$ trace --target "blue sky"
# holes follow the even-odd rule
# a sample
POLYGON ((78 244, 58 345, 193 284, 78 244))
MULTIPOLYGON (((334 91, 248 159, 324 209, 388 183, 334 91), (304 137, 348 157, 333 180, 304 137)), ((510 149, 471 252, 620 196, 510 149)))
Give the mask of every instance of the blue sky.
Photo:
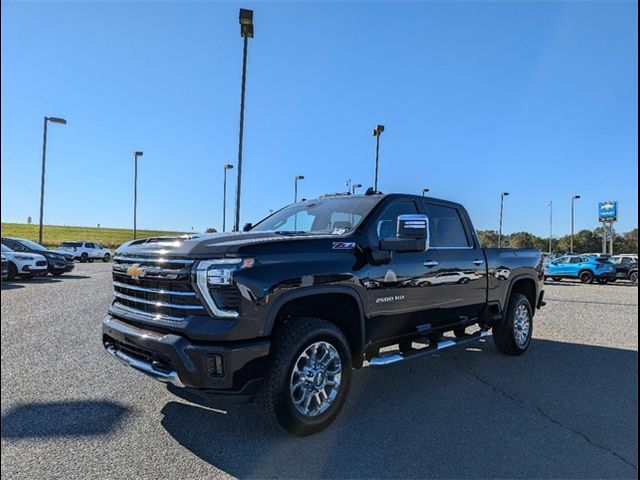
MULTIPOLYGON (((49 131, 45 223, 129 227, 132 223, 133 173, 132 150, 144 150, 139 169, 139 228, 197 230, 221 225, 223 163, 236 163, 242 45, 237 20, 239 6, 255 9, 256 36, 249 45, 242 221, 254 221, 292 200, 294 175, 306 175, 299 188, 303 198, 343 190, 346 179, 372 186, 374 144, 370 129, 378 122, 387 126, 381 141, 380 188, 386 192, 418 192, 426 185, 434 196, 464 202, 479 229, 497 228, 500 190, 510 191, 505 210, 505 231, 529 230, 544 236, 548 231, 548 200, 554 200, 557 234, 568 233, 571 194, 582 194, 577 210, 577 228, 595 228, 598 200, 620 200, 620 231, 638 226, 638 56, 637 3, 615 2, 351 2, 230 2, 2 2, 1 97, 2 221, 37 222, 43 115, 67 117, 68 126, 52 125, 49 131)), ((228 192, 232 204, 235 176, 231 175, 228 192)))

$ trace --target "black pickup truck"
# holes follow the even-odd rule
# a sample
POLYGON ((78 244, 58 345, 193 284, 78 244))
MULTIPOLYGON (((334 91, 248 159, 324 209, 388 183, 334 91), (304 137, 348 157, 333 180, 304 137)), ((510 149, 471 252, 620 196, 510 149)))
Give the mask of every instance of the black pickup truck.
POLYGON ((129 241, 117 250, 113 266, 114 300, 102 325, 103 344, 109 354, 132 367, 168 384, 171 391, 188 399, 200 398, 205 402, 255 400, 259 412, 267 420, 298 436, 321 430, 334 420, 346 400, 353 369, 385 367, 470 342, 492 333, 496 348, 507 355, 522 355, 530 345, 535 311, 544 305, 542 254, 536 249, 482 249, 466 210, 457 203, 412 195, 375 193, 364 195, 330 195, 289 205, 242 232, 129 241))

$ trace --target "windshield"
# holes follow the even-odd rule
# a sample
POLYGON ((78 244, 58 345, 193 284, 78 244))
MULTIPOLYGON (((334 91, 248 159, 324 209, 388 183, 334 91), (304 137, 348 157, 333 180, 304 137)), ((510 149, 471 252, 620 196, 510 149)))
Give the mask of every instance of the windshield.
POLYGON ((29 240, 23 239, 22 239, 18 242, 30 249, 35 250, 46 251, 46 248, 41 245, 38 244, 29 240))
POLYGON ((347 197, 345 198, 327 198, 311 201, 302 202, 290 205, 270 216, 251 229, 251 231, 271 231, 283 234, 318 234, 341 235, 352 232, 380 199, 369 197, 347 197))
POLYGON ((60 245, 61 249, 63 247, 82 247, 82 243, 80 242, 64 242, 60 245))
POLYGON ((7 245, 2 244, 2 250, 0 251, 5 252, 12 252, 13 250, 6 246, 7 245))

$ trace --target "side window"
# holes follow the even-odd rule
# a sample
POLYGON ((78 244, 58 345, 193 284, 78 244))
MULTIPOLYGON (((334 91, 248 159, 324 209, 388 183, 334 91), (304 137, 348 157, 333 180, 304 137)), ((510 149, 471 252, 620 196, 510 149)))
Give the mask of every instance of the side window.
POLYGON ((374 223, 374 230, 369 237, 375 240, 371 243, 377 243, 378 240, 396 237, 397 231, 397 219, 399 215, 408 214, 417 214, 417 209, 413 201, 396 201, 386 206, 374 223))
POLYGON ((580 257, 571 257, 569 263, 576 264, 584 262, 582 261, 584 260, 580 257))
POLYGON ((92 243, 85 243, 85 247, 89 249, 94 249, 95 247, 96 246, 92 243))
POLYGON ((460 216, 458 210, 454 208, 430 204, 426 204, 426 208, 429 219, 431 236, 430 241, 432 247, 451 248, 470 247, 471 245, 460 216))

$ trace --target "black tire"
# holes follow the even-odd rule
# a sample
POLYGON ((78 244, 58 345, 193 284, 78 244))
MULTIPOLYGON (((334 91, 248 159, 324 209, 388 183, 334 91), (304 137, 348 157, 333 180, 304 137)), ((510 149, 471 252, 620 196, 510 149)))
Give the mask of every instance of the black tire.
POLYGON ((87 262, 89 259, 88 254, 85 252, 81 254, 80 258, 80 262, 83 263, 87 262))
POLYGON ((103 257, 103 259, 102 259, 104 263, 108 263, 110 261, 111 255, 108 253, 106 253, 103 257))
POLYGON ((273 337, 269 368, 260 390, 256 396, 255 403, 259 415, 269 424, 280 427, 289 433, 299 436, 306 436, 324 429, 334 421, 342 408, 349 390, 352 371, 352 360, 348 342, 342 330, 328 321, 314 318, 293 318, 279 327, 273 337), (325 342, 334 348, 338 354, 342 368, 341 373, 340 385, 335 397, 326 410, 314 416, 309 416, 298 411, 294 404, 291 383, 294 369, 304 351, 316 342, 325 342))
POLYGON ((589 284, 593 283, 594 279, 594 274, 589 271, 585 270, 585 271, 580 272, 579 277, 580 282, 584 284, 589 284))
POLYGON ((563 279, 562 278, 558 277, 552 277, 553 281, 559 282, 563 279))
MULTIPOLYGON (((499 323, 493 326, 493 338, 495 346, 500 352, 510 355, 523 355, 530 346, 533 330, 533 310, 529 301, 525 295, 518 293, 513 293, 510 299, 505 318, 499 323), (525 341, 516 341, 516 316, 522 308, 526 309, 528 316, 528 333, 525 341)), ((519 333, 522 330, 518 329, 519 333)))
POLYGON ((89 263, 93 263, 94 261, 94 259, 93 258, 89 258, 88 261, 89 263))
POLYGON ((61 276, 64 272, 65 271, 55 270, 50 271, 50 272, 52 276, 57 277, 61 276))
POLYGON ((638 271, 632 271, 629 275, 629 280, 633 283, 637 285, 638 283, 638 271))
POLYGON ((16 266, 13 262, 9 262, 8 268, 8 272, 7 281, 11 281, 15 280, 18 271, 16 266))
POLYGON ((597 283, 601 285, 605 285, 609 283, 609 280, 605 278, 600 278, 602 279, 597 279, 597 283))

